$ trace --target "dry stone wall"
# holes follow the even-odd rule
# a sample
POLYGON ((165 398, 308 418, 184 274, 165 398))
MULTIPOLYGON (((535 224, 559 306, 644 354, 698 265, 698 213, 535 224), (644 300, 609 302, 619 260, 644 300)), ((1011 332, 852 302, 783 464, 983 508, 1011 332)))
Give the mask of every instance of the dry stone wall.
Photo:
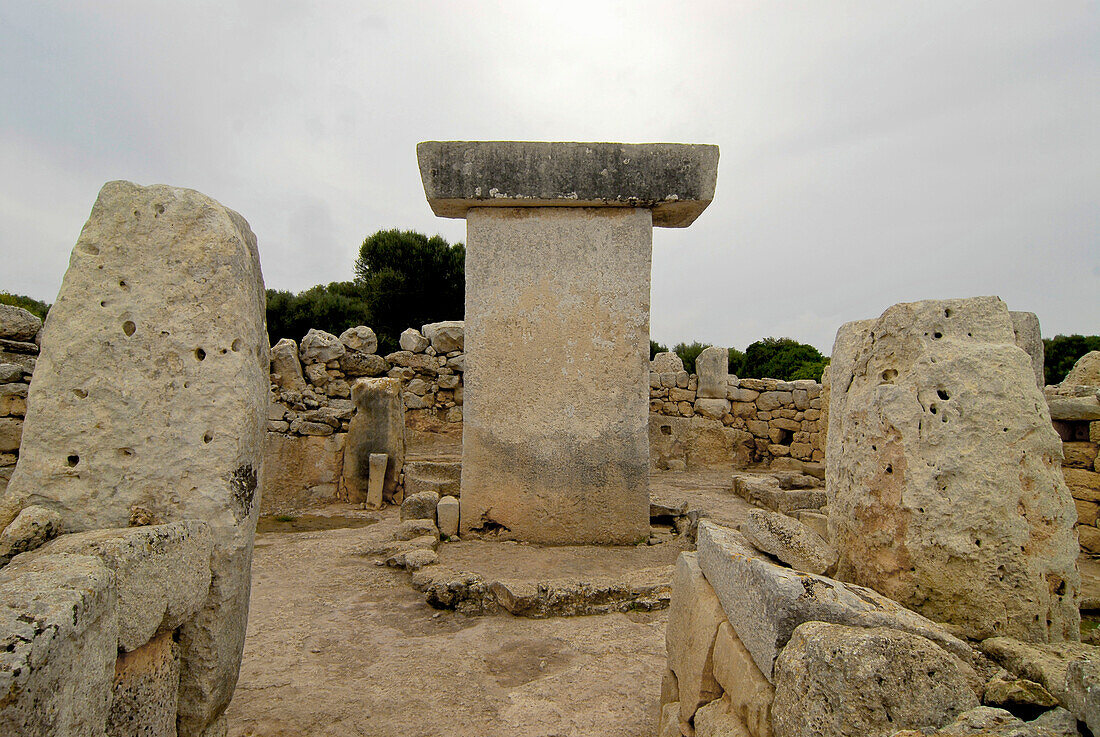
POLYGON ((18 459, 30 381, 39 354, 38 337, 43 322, 25 309, 0 304, 0 498, 5 491, 18 459))
POLYGON ((1078 533, 1081 549, 1089 555, 1100 556, 1100 370, 1100 352, 1093 352, 1081 358, 1060 385, 1046 387, 1045 394, 1053 424, 1061 440, 1063 476, 1076 508, 1078 533))

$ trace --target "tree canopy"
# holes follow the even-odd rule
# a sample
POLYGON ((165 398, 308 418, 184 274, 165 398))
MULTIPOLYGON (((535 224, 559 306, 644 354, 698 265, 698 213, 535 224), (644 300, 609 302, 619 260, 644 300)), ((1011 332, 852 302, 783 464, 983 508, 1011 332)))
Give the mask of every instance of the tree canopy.
POLYGON ((377 232, 363 241, 355 267, 355 282, 361 289, 362 296, 372 320, 371 326, 378 336, 383 350, 397 350, 397 338, 404 329, 438 321, 463 319, 465 288, 464 265, 465 249, 462 243, 451 245, 440 236, 429 237, 417 232, 392 229, 377 232))
POLYGON ((697 358, 702 351, 709 347, 709 344, 702 343, 698 341, 694 341, 690 343, 681 342, 676 345, 673 350, 681 359, 685 370, 689 373, 695 373, 696 368, 695 363, 697 358))
POLYGON ((0 304, 4 304, 19 307, 25 309, 44 321, 51 305, 34 299, 24 295, 19 295, 7 292, 0 292, 0 304))
POLYGON ((736 374, 743 378, 773 378, 783 380, 810 379, 820 381, 822 373, 829 360, 814 347, 788 338, 779 338, 769 337, 753 343, 746 348, 742 362, 736 374))
POLYGON ((338 335, 348 328, 360 325, 370 325, 371 314, 363 295, 361 287, 353 282, 334 282, 327 285, 317 285, 297 294, 287 291, 267 290, 267 323, 269 338, 273 344, 284 337, 299 341, 311 327, 338 335))
POLYGON ((1043 339, 1045 359, 1044 365, 1045 383, 1049 385, 1060 383, 1079 358, 1092 350, 1100 350, 1100 335, 1084 336, 1076 334, 1072 335, 1058 335, 1051 339, 1043 339))

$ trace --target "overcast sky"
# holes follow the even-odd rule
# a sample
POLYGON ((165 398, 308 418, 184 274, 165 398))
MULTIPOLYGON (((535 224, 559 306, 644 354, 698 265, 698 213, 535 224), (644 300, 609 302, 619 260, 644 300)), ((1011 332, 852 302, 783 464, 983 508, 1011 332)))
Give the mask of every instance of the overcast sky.
POLYGON ((434 218, 424 198, 414 152, 418 140, 547 140, 714 143, 722 150, 715 201, 691 228, 654 230, 652 335, 665 343, 695 340, 741 348, 763 336, 790 336, 828 352, 842 322, 876 316, 894 302, 997 293, 1014 309, 1037 312, 1045 335, 1100 332, 1100 4, 1095 2, 935 1, 909 2, 450 2, 153 2, 6 0, 0 14, 0 288, 53 302, 73 245, 103 182, 116 179, 194 187, 243 214, 257 234, 267 287, 298 291, 317 283, 350 279, 359 243, 377 229, 399 227, 465 241, 465 222, 434 218))

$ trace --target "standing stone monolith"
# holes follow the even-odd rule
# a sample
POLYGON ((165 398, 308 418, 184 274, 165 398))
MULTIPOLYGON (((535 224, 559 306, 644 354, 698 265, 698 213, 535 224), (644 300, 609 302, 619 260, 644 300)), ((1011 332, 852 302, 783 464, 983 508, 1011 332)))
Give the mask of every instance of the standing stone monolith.
POLYGON ((703 350, 696 358, 696 372, 698 379, 697 397, 727 399, 728 365, 728 349, 712 346, 703 350))
POLYGON ((350 423, 345 443, 342 481, 345 499, 354 503, 366 502, 380 505, 383 498, 392 501, 404 462, 405 452, 405 426, 401 384, 399 380, 391 378, 362 378, 352 385, 351 395, 356 411, 350 423), (371 455, 384 454, 387 458, 380 497, 370 495, 370 479, 372 471, 377 479, 377 470, 371 467, 371 455))
POLYGON ((416 147, 427 199, 436 215, 467 219, 463 462, 460 499, 462 531, 490 531, 526 541, 553 543, 633 543, 648 537, 648 388, 649 306, 652 226, 687 227, 714 197, 718 147, 663 144, 484 142, 424 142, 416 147))
POLYGON ((998 297, 901 303, 886 310, 879 319, 846 324, 838 333, 832 356, 826 475, 830 532, 839 554, 837 578, 868 586, 936 621, 952 623, 971 639, 1000 635, 1041 642, 1079 639, 1077 544, 1073 528, 1076 512, 1060 471, 1061 449, 1029 356, 1017 345, 1011 315, 998 297))
POLYGON ((260 478, 269 387, 268 340, 265 325, 265 295, 255 238, 244 218, 198 192, 161 185, 143 187, 125 181, 104 185, 72 253, 63 284, 41 334, 42 348, 30 392, 20 457, 2 504, 5 526, 13 512, 31 503, 59 511, 65 532, 125 527, 136 517, 163 522, 194 519, 207 521, 213 536, 212 580, 201 611, 178 632, 181 652, 179 735, 201 735, 220 720, 236 685, 247 620, 253 538, 260 502, 260 478))

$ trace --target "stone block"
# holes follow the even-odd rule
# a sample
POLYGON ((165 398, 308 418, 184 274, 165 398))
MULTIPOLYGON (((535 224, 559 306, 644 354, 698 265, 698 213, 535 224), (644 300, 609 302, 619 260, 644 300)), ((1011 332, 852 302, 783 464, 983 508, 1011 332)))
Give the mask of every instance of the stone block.
POLYGON ((1045 351, 1041 336, 1040 324, 1038 318, 1034 313, 1015 311, 1008 312, 1012 323, 1015 342, 1029 357, 1038 389, 1042 391, 1045 385, 1044 370, 1045 351))
POLYGON ((1090 351, 1076 361, 1073 367, 1067 374, 1062 383, 1063 385, 1100 387, 1100 351, 1090 351))
POLYGON ((338 337, 325 331, 311 328, 302 339, 299 350, 299 354, 303 364, 326 364, 331 361, 338 360, 347 350, 338 337))
POLYGON ((299 349, 294 340, 284 338, 278 341, 270 350, 271 368, 271 380, 284 391, 297 392, 303 392, 307 389, 299 357, 299 349))
POLYGON ((0 338, 13 341, 33 343, 38 332, 42 326, 42 320, 27 310, 13 305, 0 304, 0 338))
POLYGON ((438 527, 441 535, 449 538, 457 535, 459 528, 459 517, 460 505, 458 499, 452 496, 445 496, 440 499, 436 508, 436 512, 438 527))
POLYGON ((20 449, 24 423, 23 418, 11 417, 0 417, 0 452, 12 452, 20 449))
POLYGON ((32 561, 10 565, 0 570, 0 640, 5 646, 0 652, 0 734, 24 737, 103 737, 106 722, 118 643, 115 588, 112 574, 97 558, 64 554, 40 557, 32 561))
POLYGON ((719 399, 697 399, 694 404, 694 412, 705 417, 712 419, 722 419, 720 418, 730 411, 730 402, 723 398, 719 399))
POLYGON ((823 622, 808 622, 797 627, 775 664, 775 697, 772 707, 774 737, 823 737, 846 735, 888 737, 900 729, 935 729, 952 722, 960 714, 979 705, 961 662, 923 637, 886 628, 849 627, 823 622))
POLYGON ((826 492, 822 489, 782 489, 776 480, 770 477, 745 474, 738 474, 733 477, 733 490, 734 494, 757 506, 792 516, 797 510, 815 510, 825 508, 827 501, 826 492))
POLYGON ((55 510, 32 505, 22 509, 11 523, 6 526, 0 534, 0 567, 4 566, 13 558, 22 553, 36 549, 61 533, 63 521, 61 515, 55 510))
POLYGON ((970 638, 1005 633, 1041 641, 1079 638, 1077 546, 1073 533, 1076 513, 1057 466, 1062 446, 1045 411, 1029 356, 1016 345, 1013 324, 1005 304, 996 296, 899 304, 887 309, 878 319, 842 326, 832 353, 827 462, 830 526, 839 555, 837 578, 867 586, 935 620, 956 625, 970 638))
POLYGON ((387 500, 393 497, 404 462, 405 452, 405 416, 400 380, 385 378, 357 380, 352 388, 352 400, 358 409, 350 423, 345 443, 342 476, 347 500, 354 503, 366 501, 369 489, 369 460, 371 454, 385 453, 389 458, 382 493, 387 500))
POLYGON ((117 590, 118 626, 118 646, 121 651, 131 652, 162 632, 170 632, 192 618, 204 603, 210 584, 210 559, 213 547, 209 524, 193 520, 159 525, 89 531, 64 535, 25 555, 19 560, 31 560, 60 553, 98 557, 114 574, 117 590))
POLYGON ((1100 420, 1100 400, 1095 396, 1072 397, 1066 396, 1046 397, 1049 412, 1052 420, 1081 422, 1086 421, 1095 421, 1100 420))
POLYGON ((436 351, 441 354, 464 350, 464 321, 446 321, 427 324, 422 327, 422 333, 436 351))
POLYGON ((173 641, 171 632, 165 632, 132 652, 121 653, 115 663, 111 702, 106 731, 107 737, 175 737, 180 670, 178 648, 173 641))
POLYGON ((732 711, 727 696, 723 696, 699 708, 696 712, 694 722, 695 737, 754 737, 739 716, 732 711))
POLYGON ((728 349, 712 346, 705 349, 697 356, 695 365, 698 378, 698 398, 710 398, 727 399, 728 361, 728 349))
POLYGON ((728 620, 764 675, 774 684, 773 667, 776 655, 787 643, 795 627, 806 621, 819 621, 863 627, 887 627, 925 637, 952 654, 969 662, 971 655, 968 646, 932 622, 869 589, 778 566, 753 549, 736 532, 700 520, 697 539, 699 565, 722 605, 728 620))
POLYGON ((749 511, 747 518, 740 526, 740 532, 756 548, 773 556, 797 570, 815 574, 825 574, 836 562, 836 552, 817 534, 792 517, 769 510, 754 509, 749 511))
POLYGON ((673 573, 672 594, 666 637, 669 667, 676 677, 680 707, 680 724, 690 729, 697 708, 721 696, 721 691, 713 672, 713 648, 719 625, 726 620, 721 604, 700 569, 694 553, 681 553, 673 573))
POLYGON ((675 374, 685 369, 682 360, 679 355, 673 352, 662 352, 656 354, 650 363, 652 372, 659 374, 671 373, 675 374))
POLYGON ((19 463, 4 496, 24 507, 29 498, 60 511, 67 531, 126 527, 135 508, 143 508, 165 522, 199 519, 209 523, 213 537, 212 582, 202 611, 181 628, 180 735, 201 734, 231 700, 244 643, 253 537, 258 512, 270 378, 269 345, 265 325, 265 294, 255 237, 243 217, 198 192, 161 185, 142 187, 123 181, 104 185, 75 246, 60 291, 40 336, 42 349, 27 403, 32 411, 25 424, 19 463))
POLYGON ((1099 446, 1095 443, 1089 442, 1063 442, 1062 447, 1064 456, 1063 467, 1081 468, 1092 471, 1097 458, 1099 446))
POLYGON ((1100 501, 1100 473, 1088 470, 1072 468, 1063 468, 1062 472, 1064 479, 1073 499, 1092 501, 1100 501))
POLYGON ((399 338, 399 344, 402 351, 407 351, 416 354, 423 353, 430 344, 429 340, 418 330, 414 328, 408 328, 402 332, 399 338))
POLYGON ((654 227, 685 227, 691 224, 713 199, 717 173, 718 147, 705 145, 542 142, 446 142, 430 141, 417 145, 417 154, 426 197, 436 216, 469 219, 468 209, 570 207, 592 208, 631 207, 650 210, 654 227))
POLYGON ((401 505, 400 515, 402 520, 421 519, 436 521, 436 507, 440 498, 439 494, 434 491, 424 491, 411 495, 407 494, 401 505))
POLYGON ((340 369, 349 377, 373 377, 380 376, 390 370, 390 365, 383 357, 376 354, 369 354, 353 351, 348 351, 339 358, 340 369))
POLYGON ((724 621, 720 625, 716 636, 713 654, 713 671, 715 679, 724 691, 723 699, 727 701, 729 711, 739 717, 753 737, 771 737, 771 707, 774 696, 774 687, 760 671, 728 621, 724 621))
POLYGON ((339 337, 339 341, 345 346, 347 352, 356 352, 362 354, 375 354, 378 347, 378 342, 376 334, 371 328, 364 326, 357 326, 346 329, 339 337))
POLYGON ((370 453, 368 460, 368 469, 367 492, 365 503, 368 509, 380 509, 384 503, 384 490, 385 480, 388 464, 388 455, 384 453, 370 453))
POLYGON ((313 435, 303 436, 268 433, 266 438, 262 479, 263 497, 261 501, 261 514, 268 515, 287 513, 336 501, 336 490, 341 476, 344 436, 330 434, 326 436, 313 435))

